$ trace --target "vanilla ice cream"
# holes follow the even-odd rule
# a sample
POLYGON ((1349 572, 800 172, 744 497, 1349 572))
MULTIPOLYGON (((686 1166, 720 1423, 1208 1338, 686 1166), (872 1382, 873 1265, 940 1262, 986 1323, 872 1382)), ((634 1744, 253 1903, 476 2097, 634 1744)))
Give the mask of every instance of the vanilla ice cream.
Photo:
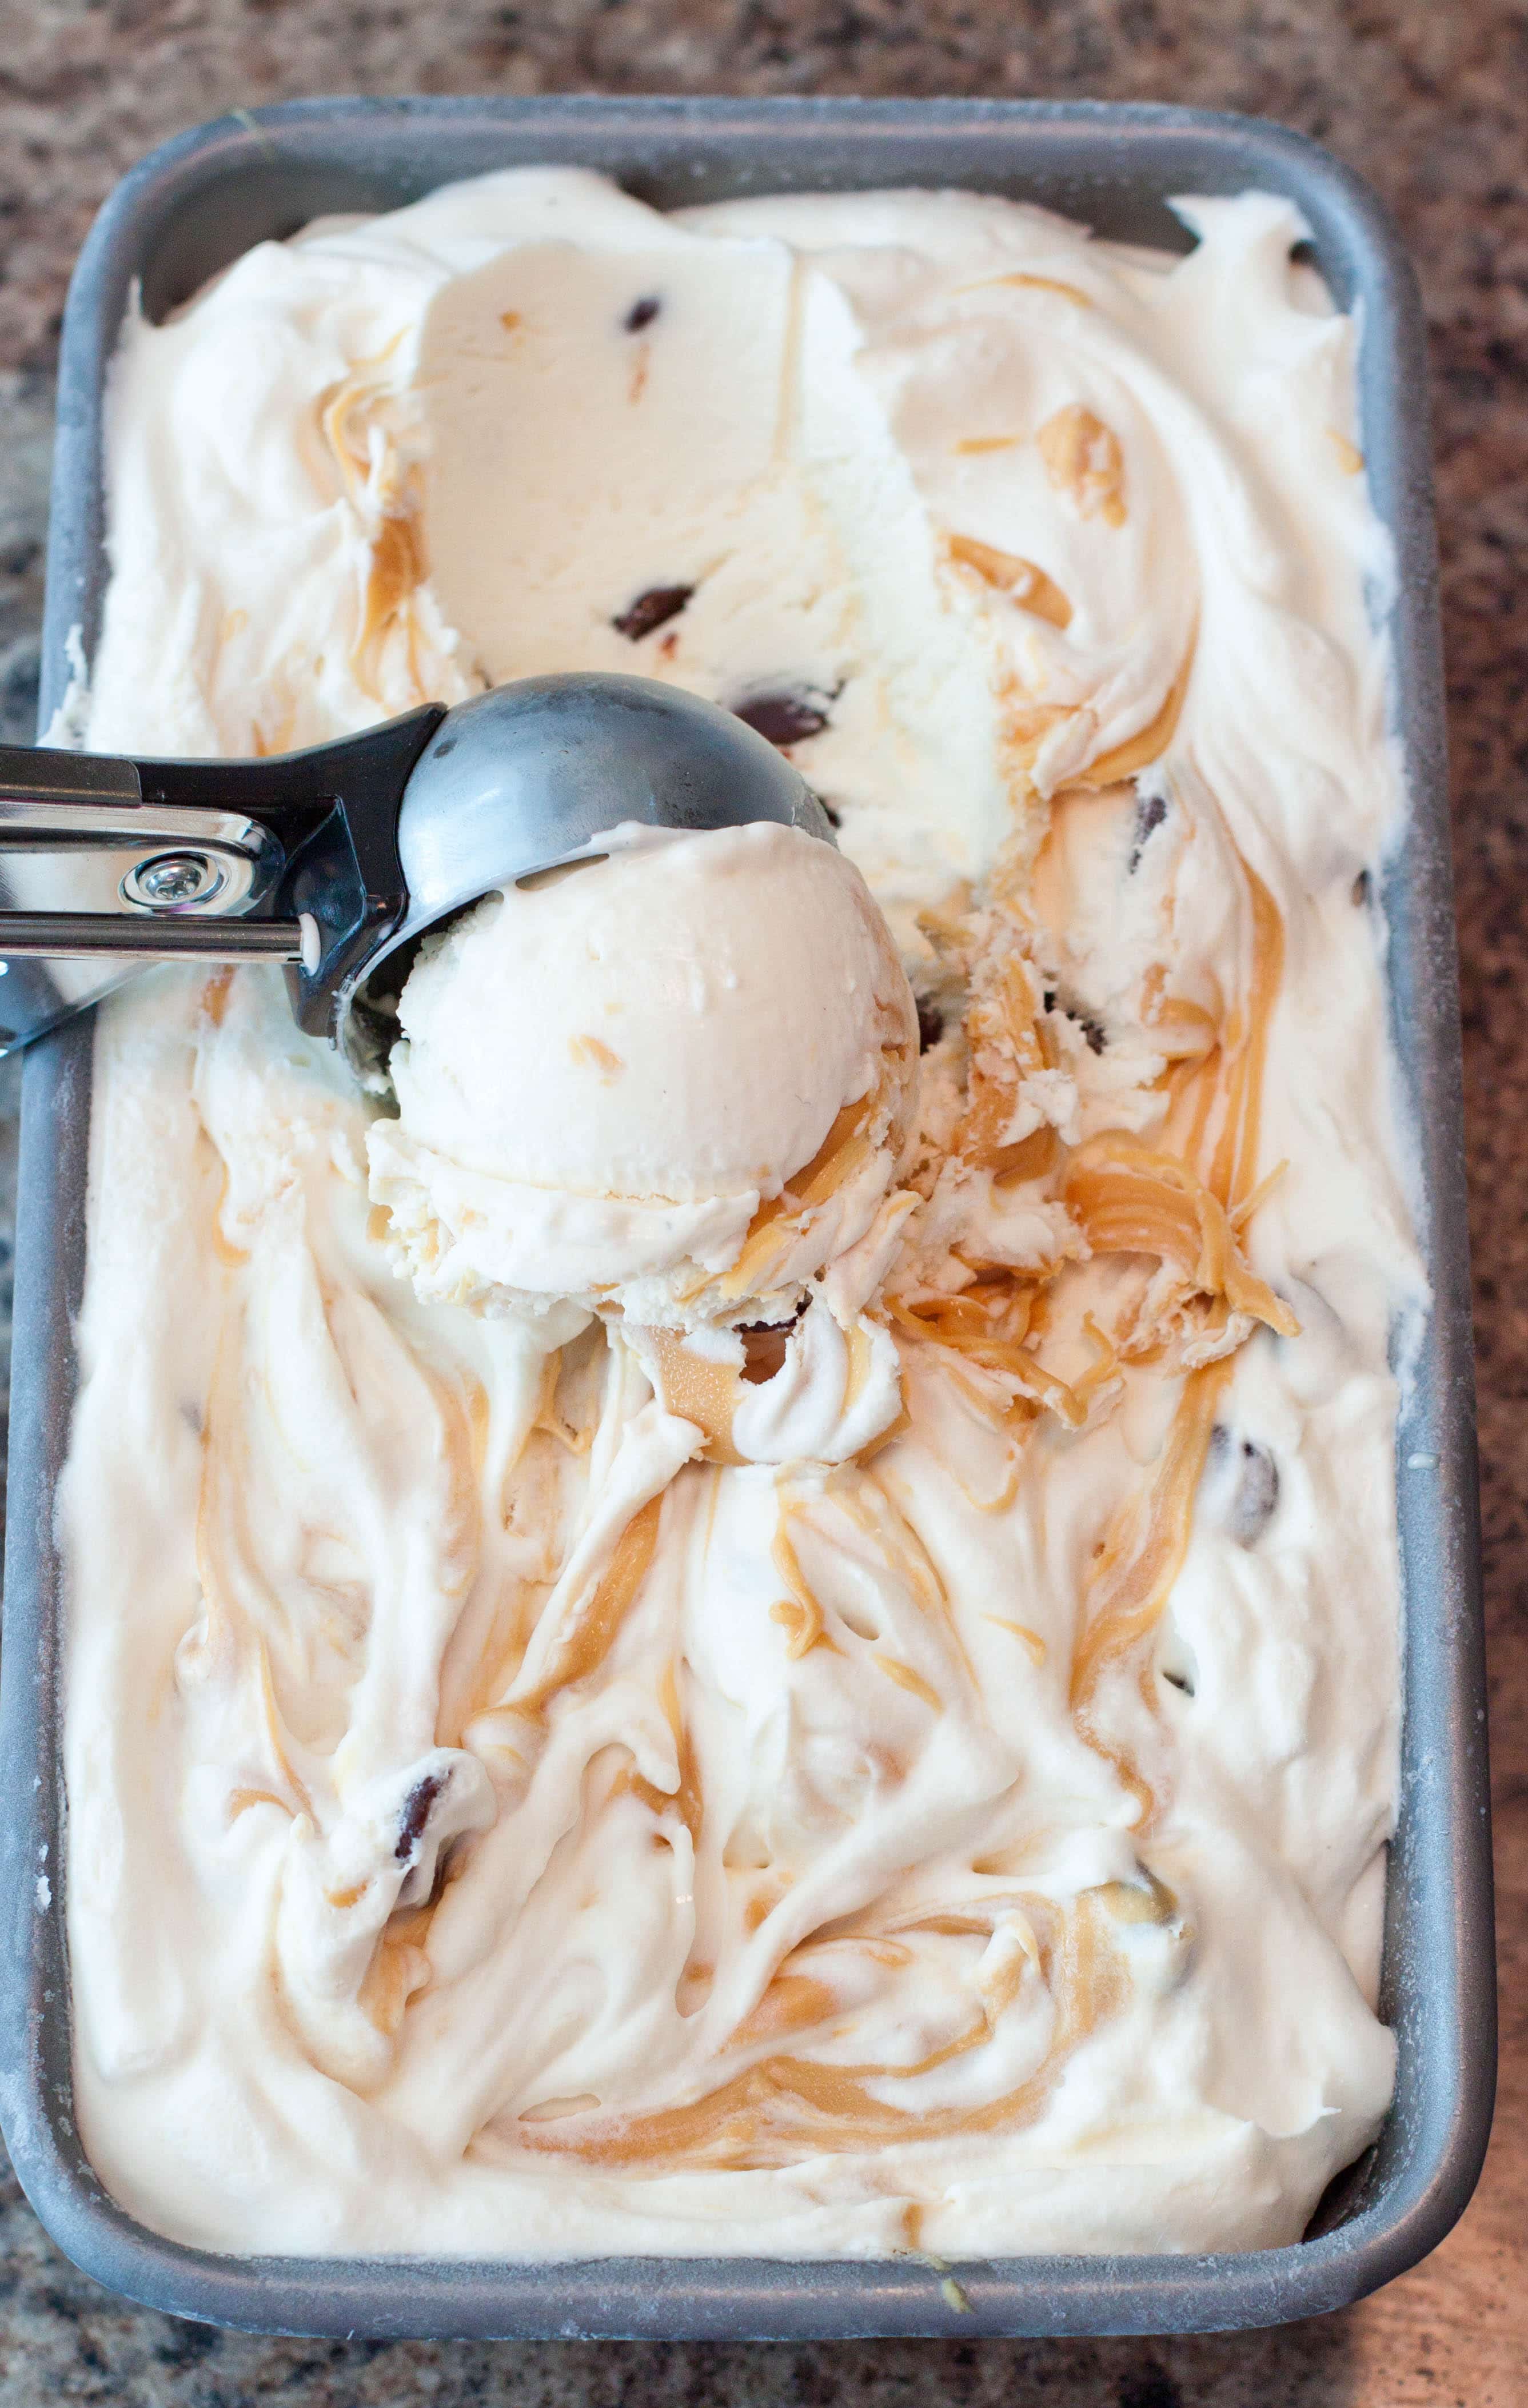
POLYGON ((795 195, 660 215, 583 171, 519 169, 252 251, 165 324, 125 326, 108 411, 110 589, 81 713, 97 748, 238 754, 314 741, 543 669, 635 670, 724 703, 784 747, 837 822, 843 853, 775 829, 643 843, 486 902, 421 957, 403 996, 394 1116, 293 1025, 274 975, 153 971, 100 1014, 78 1396, 59 1518, 67 1577, 66 1871, 77 2116, 99 2178, 131 2213, 185 2243, 229 2251, 819 2258, 1264 2247, 1291 2242, 1386 2114, 1395 2055, 1377 2005, 1400 1708, 1393 1432, 1421 1283, 1390 1105, 1381 934, 1370 884, 1404 808, 1369 602, 1392 575, 1356 443, 1353 330, 1301 258, 1302 221, 1277 197, 1184 201, 1185 258, 1116 248, 1035 209, 960 193, 795 195))
POLYGON ((399 1116, 376 1122, 369 1134, 371 1185, 421 1297, 532 1313, 566 1338, 579 1326, 565 1305, 676 1329, 793 1317, 807 1282, 863 1240, 884 1204, 907 1138, 917 1081, 918 1023, 907 975, 859 870, 828 845, 794 828, 759 824, 706 834, 671 835, 632 826, 611 832, 605 855, 498 892, 424 950, 399 999, 403 1037, 389 1055, 399 1116))

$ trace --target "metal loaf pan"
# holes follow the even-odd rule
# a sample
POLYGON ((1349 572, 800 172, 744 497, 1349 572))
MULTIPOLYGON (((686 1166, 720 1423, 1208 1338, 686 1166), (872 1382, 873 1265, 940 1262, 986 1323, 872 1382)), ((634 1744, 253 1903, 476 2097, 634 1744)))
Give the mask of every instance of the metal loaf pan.
POLYGON ((958 2293, 921 2261, 789 2264, 731 2258, 557 2264, 234 2258, 178 2246, 143 2229, 103 2193, 73 2122, 68 1972, 62 1909, 66 1833, 59 1759, 61 1574, 52 1537, 54 1486, 66 1446, 74 1376, 71 1327, 81 1287, 91 1055, 88 1021, 34 1048, 24 1076, 2 1695, 5 1828, 0 1839, 0 2116, 22 2186, 59 2245, 101 2282, 167 2311, 239 2328, 318 2335, 759 2337, 1093 2334, 1260 2326, 1347 2304, 1416 2262, 1460 2215, 1478 2176, 1490 2121, 1495 2060, 1491 1878, 1458 1019, 1422 327, 1415 283, 1393 230, 1369 191, 1317 147, 1268 123, 1187 109, 1028 103, 576 99, 309 101, 225 119, 168 143, 121 183, 85 245, 64 320, 42 702, 44 724, 65 689, 70 630, 92 651, 105 580, 100 414, 107 368, 134 283, 157 317, 249 246, 325 212, 390 209, 442 182, 515 162, 588 163, 662 206, 761 191, 911 184, 974 187, 1048 205, 1120 239, 1186 247, 1167 197, 1263 187, 1296 200, 1331 289, 1362 322, 1362 423, 1375 501, 1394 537, 1399 573, 1388 609, 1395 730, 1405 748, 1412 817, 1384 884, 1395 1054, 1418 1151, 1418 1212, 1435 1301, 1398 1441, 1406 1625, 1403 1804, 1389 1881, 1384 2007, 1401 2040, 1397 2098, 1376 2150, 1335 2185, 1301 2244, 1250 2255, 1029 2258, 957 2267, 958 2293))

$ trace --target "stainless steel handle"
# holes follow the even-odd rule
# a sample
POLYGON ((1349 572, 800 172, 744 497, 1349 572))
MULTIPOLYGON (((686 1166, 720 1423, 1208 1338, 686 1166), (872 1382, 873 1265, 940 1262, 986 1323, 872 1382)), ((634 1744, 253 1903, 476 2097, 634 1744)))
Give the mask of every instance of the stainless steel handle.
POLYGON ((305 964, 304 925, 300 920, 233 921, 139 918, 96 913, 0 911, 0 950, 13 957, 65 958, 127 953, 141 959, 199 958, 224 961, 264 959, 305 964))
POLYGON ((308 1033, 333 1038, 339 999, 406 910, 407 893, 396 845, 400 799, 420 756, 446 713, 433 703, 377 727, 298 752, 250 759, 121 759, 71 752, 0 747, 0 1053, 37 1038, 154 959, 269 960, 284 965, 294 1014, 308 1033))
POLYGON ((112 803, 133 805, 141 801, 142 784, 139 770, 133 761, 100 754, 46 748, 0 746, 0 796, 45 804, 110 807, 112 803))
POLYGON ((136 762, 86 753, 0 746, 0 1052, 28 1040, 155 960, 197 959, 217 962, 260 959, 309 968, 318 956, 318 929, 298 919, 250 916, 269 906, 288 856, 286 847, 262 821, 236 807, 238 770, 224 774, 210 765, 204 790, 225 797, 207 802, 144 794, 145 775, 136 762))
MULTIPOLYGON (((0 856, 57 856, 57 867, 40 877, 22 867, 0 870, 0 903, 56 909, 58 954, 76 950, 64 926, 73 905, 93 907, 92 917, 121 915, 127 924, 148 927, 157 921, 230 917, 249 911, 268 895, 284 863, 284 850, 265 826, 244 811, 144 800, 140 769, 134 762, 81 753, 0 748, 0 856)), ((17 913, 0 909, 0 953, 23 949, 17 913)), ((154 951, 124 941, 111 950, 154 951)))

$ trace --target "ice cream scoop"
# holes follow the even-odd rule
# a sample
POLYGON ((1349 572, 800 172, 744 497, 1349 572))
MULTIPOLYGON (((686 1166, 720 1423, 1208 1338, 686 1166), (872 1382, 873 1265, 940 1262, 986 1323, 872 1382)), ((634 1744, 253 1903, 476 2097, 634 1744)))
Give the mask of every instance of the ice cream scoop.
POLYGON ((549 675, 505 685, 448 710, 436 703, 336 743, 261 760, 136 761, 59 751, 0 748, 0 952, 9 968, 0 1003, 0 1048, 32 1040, 132 973, 121 958, 274 959, 284 963, 298 1024, 337 1044, 363 1078, 379 1081, 383 1043, 396 1029, 377 1002, 399 985, 400 956, 432 927, 493 891, 567 859, 620 823, 691 831, 773 821, 832 843, 827 817, 798 774, 763 737, 726 710, 667 685, 613 674, 549 675), (97 976, 59 967, 96 955, 112 963, 97 976))
POLYGON ((600 838, 604 853, 498 892, 422 948, 397 1004, 403 1034, 390 1056, 399 1111, 370 1128, 371 1187, 416 1284, 426 1297, 542 1314, 562 1302, 673 1330, 791 1315, 807 1281, 864 1239, 894 1182, 916 1092, 919 1030, 912 995, 884 920, 856 867, 795 826, 762 823, 686 834, 632 823, 600 838))

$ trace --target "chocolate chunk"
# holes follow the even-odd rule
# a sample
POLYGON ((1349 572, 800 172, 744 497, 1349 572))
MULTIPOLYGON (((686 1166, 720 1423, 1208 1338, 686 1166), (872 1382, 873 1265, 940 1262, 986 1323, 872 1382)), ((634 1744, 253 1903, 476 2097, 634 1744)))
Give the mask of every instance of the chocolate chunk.
POLYGON ((1153 833, 1164 822, 1167 812, 1166 800, 1161 794, 1137 796, 1131 850, 1128 861, 1128 871, 1133 874, 1138 867, 1145 846, 1153 833))
POLYGON ((445 1776, 433 1774, 422 1777, 409 1792, 404 1803, 394 1854, 395 1861, 407 1865, 413 1856, 424 1831, 432 1808, 446 1784, 445 1776))
POLYGON ((945 1025, 943 1012, 937 1004, 928 997, 915 994, 921 1053, 925 1053, 939 1041, 944 1032, 945 1025))
POLYGON ((841 829, 843 824, 841 811, 820 796, 817 798, 831 826, 836 831, 841 829))
POLYGON ((685 609, 695 589, 690 584, 650 587, 639 595, 622 612, 612 619, 611 624, 617 632, 635 643, 673 619, 685 609))
POLYGON ((807 695, 783 692, 758 695, 733 706, 734 713, 776 746, 787 747, 821 733, 829 724, 827 712, 807 695))
POLYGON ((748 1332, 743 1338, 744 1362, 740 1376, 749 1384, 765 1384, 782 1369, 786 1358, 789 1332, 783 1326, 748 1332))
POLYGON ((1195 1694, 1194 1683, 1184 1671, 1164 1670, 1162 1674, 1163 1679, 1188 1697, 1192 1698, 1195 1694))
POLYGON ((1213 1484, 1212 1518, 1240 1547, 1250 1548, 1257 1542, 1275 1512, 1281 1488, 1278 1466, 1270 1451, 1247 1438, 1236 1439, 1225 1426, 1218 1424, 1212 1431, 1207 1477, 1213 1484))
POLYGON ((1351 889, 1351 900, 1355 907, 1363 908, 1368 904, 1372 890, 1372 882, 1370 870, 1366 867, 1359 872, 1353 882, 1351 889))
POLYGON ((744 1363, 740 1376, 746 1383, 762 1384, 772 1379, 784 1365, 789 1339, 801 1316, 801 1307, 797 1312, 785 1322, 738 1325, 738 1332, 744 1347, 744 1363))
POLYGON ((1251 1547, 1261 1535, 1276 1510, 1279 1493, 1279 1473, 1273 1455, 1248 1439, 1241 1441, 1238 1475, 1227 1524, 1229 1535, 1242 1547, 1251 1547))
POLYGON ((623 322, 624 329, 629 333, 639 333, 650 324, 659 313, 662 305, 660 296, 650 294, 636 299, 628 311, 623 322))
MULTIPOLYGON (((1091 1050, 1096 1054, 1101 1054, 1107 1045, 1107 1032, 1103 1024, 1094 1016, 1069 1003, 1062 1002, 1060 1008, 1063 1012, 1084 1035, 1091 1050)), ((1051 986, 1043 990, 1042 1008, 1048 1013, 1054 1011, 1058 1005, 1058 991, 1051 986)))

